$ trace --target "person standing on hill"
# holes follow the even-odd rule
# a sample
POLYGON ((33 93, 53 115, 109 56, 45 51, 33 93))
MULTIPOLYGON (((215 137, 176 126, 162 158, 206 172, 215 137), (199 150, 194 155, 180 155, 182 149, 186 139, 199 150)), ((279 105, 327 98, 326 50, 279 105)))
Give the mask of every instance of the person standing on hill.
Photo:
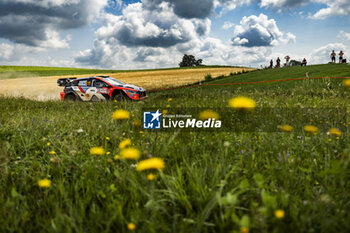
POLYGON ((331 54, 331 58, 333 64, 334 63, 336 62, 336 52, 335 54, 334 49, 331 54))
POLYGON ((340 51, 339 56, 339 63, 342 63, 343 61, 343 55, 344 55, 343 51, 340 51))
POLYGON ((278 57, 276 61, 276 68, 279 68, 280 66, 280 61, 281 61, 279 57, 278 57))
POLYGON ((271 58, 270 63, 270 64, 269 68, 272 69, 273 67, 273 60, 271 58))
POLYGON ((285 66, 289 66, 290 62, 289 64, 290 57, 288 54, 285 58, 286 62, 285 66))

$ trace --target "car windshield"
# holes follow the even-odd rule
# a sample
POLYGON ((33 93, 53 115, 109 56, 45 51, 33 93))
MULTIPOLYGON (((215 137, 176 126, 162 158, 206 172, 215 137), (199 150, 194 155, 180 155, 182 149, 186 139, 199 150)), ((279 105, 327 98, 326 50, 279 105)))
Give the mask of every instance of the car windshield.
POLYGON ((109 77, 107 78, 103 78, 103 80, 114 86, 125 85, 125 83, 119 80, 109 77))

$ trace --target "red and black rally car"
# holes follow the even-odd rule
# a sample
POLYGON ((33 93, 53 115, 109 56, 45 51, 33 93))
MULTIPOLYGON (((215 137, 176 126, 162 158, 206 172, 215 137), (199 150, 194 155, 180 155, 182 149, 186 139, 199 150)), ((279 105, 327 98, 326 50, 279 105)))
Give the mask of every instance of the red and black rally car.
POLYGON ((127 100, 140 100, 147 99, 146 90, 141 87, 125 83, 121 81, 108 76, 95 76, 97 77, 75 78, 70 78, 58 79, 57 82, 59 86, 65 86, 64 91, 60 93, 61 99, 64 100, 69 100, 73 101, 77 100, 84 101, 91 101, 114 100, 120 101, 127 100))

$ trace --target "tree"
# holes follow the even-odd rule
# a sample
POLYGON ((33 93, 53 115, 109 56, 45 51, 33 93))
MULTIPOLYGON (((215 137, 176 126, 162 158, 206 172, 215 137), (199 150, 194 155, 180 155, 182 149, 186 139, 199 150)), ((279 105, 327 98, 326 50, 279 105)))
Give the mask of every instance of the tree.
POLYGON ((189 55, 185 54, 184 55, 181 62, 179 64, 180 67, 186 67, 201 66, 202 64, 202 59, 198 59, 197 61, 193 55, 189 55))

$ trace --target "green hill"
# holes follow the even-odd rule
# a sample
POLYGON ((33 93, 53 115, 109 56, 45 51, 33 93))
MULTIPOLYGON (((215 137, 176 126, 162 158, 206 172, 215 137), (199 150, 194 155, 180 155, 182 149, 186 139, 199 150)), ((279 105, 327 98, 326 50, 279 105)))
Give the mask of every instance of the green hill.
MULTIPOLYGON (((0 210, 2 214, 0 232, 83 232, 128 232, 128 224, 133 223, 136 227, 135 232, 319 232, 350 232, 349 218, 350 198, 350 162, 349 111, 350 89, 345 87, 340 80, 326 79, 241 85, 192 87, 151 93, 146 101, 136 102, 96 102, 34 101, 21 98, 0 98, 0 210), (223 123, 236 122, 232 128, 208 131, 200 129, 193 129, 184 132, 179 129, 153 130, 143 129, 142 123, 144 111, 159 110, 165 115, 178 112, 198 118, 201 112, 208 109, 216 111, 223 123), (230 99, 245 95, 257 104, 253 112, 237 111, 229 107, 230 99), (166 164, 163 170, 139 171, 135 169, 140 162, 151 157, 161 158, 166 164), (140 160, 121 159, 127 152, 122 149, 126 144, 138 150, 128 150, 128 154, 140 152, 140 160), (130 114, 130 119, 114 121, 111 117, 116 110, 127 110, 130 114), (291 125, 293 132, 280 132, 283 124, 291 125), (90 153, 92 147, 101 147, 102 154, 97 155, 90 153), (246 131, 236 131, 234 126, 246 126, 253 125, 246 131), (303 127, 311 125, 317 128, 310 133, 303 127), (40 187, 38 181, 48 179, 45 187, 40 187), (265 113, 264 109, 276 110, 277 114, 265 113), (258 130, 268 124, 270 131, 258 130), (312 109, 317 115, 310 115, 312 109)), ((322 76, 350 76, 349 65, 319 65, 304 67, 296 67, 256 71, 218 79, 208 83, 228 83, 305 77, 307 71, 311 77, 322 76)))

